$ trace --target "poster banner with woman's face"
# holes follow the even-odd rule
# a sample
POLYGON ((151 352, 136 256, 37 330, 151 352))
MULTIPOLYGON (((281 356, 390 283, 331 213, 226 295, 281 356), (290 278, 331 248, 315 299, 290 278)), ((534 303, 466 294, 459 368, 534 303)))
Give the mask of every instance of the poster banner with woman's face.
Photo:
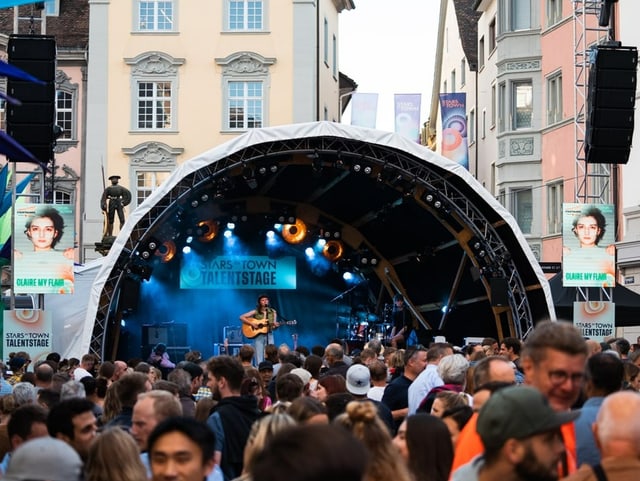
POLYGON ((613 204, 598 204, 564 203, 563 208, 563 287, 615 287, 615 210, 613 204))
POLYGON ((74 245, 75 219, 73 206, 64 204, 20 204, 15 207, 13 288, 16 294, 73 294, 74 282, 74 245))

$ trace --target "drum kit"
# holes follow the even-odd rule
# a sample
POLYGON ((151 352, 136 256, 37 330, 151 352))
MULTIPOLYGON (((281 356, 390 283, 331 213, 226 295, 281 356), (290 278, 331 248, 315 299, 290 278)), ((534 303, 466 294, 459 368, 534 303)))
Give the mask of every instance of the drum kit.
POLYGON ((349 318, 343 318, 347 323, 347 337, 349 341, 361 341, 365 343, 370 340, 377 339, 382 343, 386 344, 392 329, 392 325, 390 315, 390 309, 385 305, 382 317, 370 312, 366 309, 356 309, 349 318))

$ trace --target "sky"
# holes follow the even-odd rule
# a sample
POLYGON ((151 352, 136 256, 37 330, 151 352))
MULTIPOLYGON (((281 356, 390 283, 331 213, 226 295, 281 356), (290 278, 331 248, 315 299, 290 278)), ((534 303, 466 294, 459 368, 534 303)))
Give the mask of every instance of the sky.
MULTIPOLYGON (((428 119, 430 106, 440 0, 354 0, 356 8, 340 13, 339 61, 340 71, 358 83, 357 91, 363 93, 378 93, 378 105, 377 128, 381 130, 394 131, 394 93, 421 94, 421 125, 428 119)), ((342 122, 350 125, 351 113, 350 104, 342 118, 342 122)))

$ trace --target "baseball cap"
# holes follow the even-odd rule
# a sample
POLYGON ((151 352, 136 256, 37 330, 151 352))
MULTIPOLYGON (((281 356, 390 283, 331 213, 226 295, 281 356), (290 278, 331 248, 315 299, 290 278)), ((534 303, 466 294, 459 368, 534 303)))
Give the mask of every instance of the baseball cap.
POLYGON ((263 361, 259 363, 258 367, 258 371, 269 370, 273 370, 273 365, 271 361, 263 361))
POLYGON ((295 368, 290 371, 290 373, 295 375, 299 377, 302 381, 304 385, 308 384, 310 381, 312 376, 310 372, 307 370, 303 368, 295 368))
POLYGON ((477 421, 477 431, 486 448, 501 448, 509 438, 522 439, 558 428, 562 425, 576 419, 580 415, 579 411, 556 412, 550 407, 546 398, 537 389, 527 386, 513 386, 496 391, 486 402, 481 409, 477 421))
POLYGON ((26 442, 18 447, 11 456, 11 460, 3 479, 9 481, 80 481, 82 474, 83 463, 77 452, 69 445, 63 441, 49 437, 41 437, 26 442))
POLYGON ((26 358, 15 356, 9 360, 9 366, 12 371, 18 370, 24 366, 27 362, 26 358))
POLYGON ((370 388, 370 372, 368 367, 362 364, 355 364, 348 368, 346 375, 346 383, 347 389, 351 394, 358 395, 366 395, 370 388))

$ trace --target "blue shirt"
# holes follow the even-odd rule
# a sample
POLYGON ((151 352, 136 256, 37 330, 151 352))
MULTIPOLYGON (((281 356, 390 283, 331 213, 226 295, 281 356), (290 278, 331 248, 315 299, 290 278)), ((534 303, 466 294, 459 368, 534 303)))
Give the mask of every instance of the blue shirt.
POLYGON ((586 400, 580 411, 580 415, 575 421, 575 428, 577 452, 577 465, 580 466, 585 463, 592 466, 600 464, 601 456, 599 451, 596 445, 592 429, 592 425, 595 421, 600 408, 604 400, 604 397, 593 397, 586 400))

